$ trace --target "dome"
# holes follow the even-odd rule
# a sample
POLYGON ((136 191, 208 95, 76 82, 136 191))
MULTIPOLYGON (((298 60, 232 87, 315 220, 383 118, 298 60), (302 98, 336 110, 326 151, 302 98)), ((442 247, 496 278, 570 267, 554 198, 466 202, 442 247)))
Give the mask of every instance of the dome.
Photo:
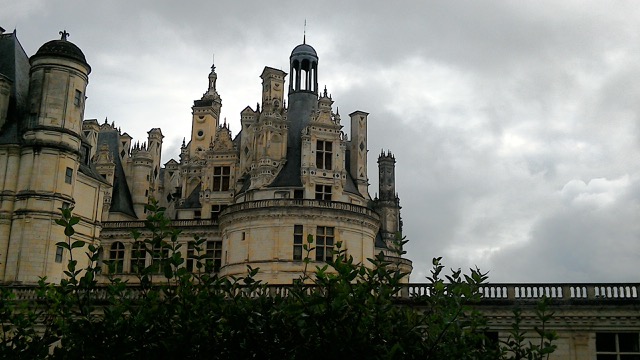
POLYGON ((312 56, 316 58, 318 57, 316 52, 314 48, 308 44, 304 43, 299 45, 294 48, 291 54, 291 57, 298 56, 312 56))
POLYGON ((43 44, 32 58, 47 57, 51 56, 56 57, 60 57, 69 59, 74 60, 90 68, 82 51, 74 44, 66 40, 53 40, 43 44))

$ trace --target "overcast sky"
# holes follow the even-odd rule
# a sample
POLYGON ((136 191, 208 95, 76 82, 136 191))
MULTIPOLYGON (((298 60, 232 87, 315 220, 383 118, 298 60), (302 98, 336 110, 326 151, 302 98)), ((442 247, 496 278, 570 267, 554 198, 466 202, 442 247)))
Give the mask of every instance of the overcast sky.
POLYGON ((307 42, 319 53, 319 85, 329 90, 349 132, 348 114, 356 110, 369 112, 369 173, 372 197, 377 193, 377 156, 383 148, 396 154, 397 191, 400 197, 409 259, 414 263, 413 282, 423 282, 434 256, 442 256, 447 267, 478 267, 489 272, 491 282, 638 282, 640 255, 640 7, 636 1, 277 1, 108 1, 0 0, 0 26, 16 33, 29 56, 46 41, 59 38, 58 31, 67 29, 71 40, 83 50, 92 69, 85 118, 108 119, 138 140, 145 140, 148 129, 159 126, 164 134, 163 163, 177 156, 182 137, 190 137, 191 106, 205 91, 214 53, 223 113, 235 135, 240 129, 239 112, 261 100, 260 73, 265 65, 288 71, 289 52, 303 40, 303 21, 307 20, 307 42))

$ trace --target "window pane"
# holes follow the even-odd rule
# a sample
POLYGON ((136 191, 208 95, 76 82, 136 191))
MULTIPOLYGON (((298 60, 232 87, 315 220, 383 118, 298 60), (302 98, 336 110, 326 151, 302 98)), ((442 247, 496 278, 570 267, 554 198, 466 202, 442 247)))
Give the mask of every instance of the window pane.
POLYGON ((620 352, 640 352, 639 341, 639 333, 619 333, 618 336, 620 352))
POLYGON ((597 356, 597 360, 618 360, 616 355, 608 354, 598 354, 597 356))
POLYGON ((640 355, 620 355, 620 360, 640 360, 640 355))
POLYGON ((596 352, 616 352, 615 333, 596 333, 596 352))

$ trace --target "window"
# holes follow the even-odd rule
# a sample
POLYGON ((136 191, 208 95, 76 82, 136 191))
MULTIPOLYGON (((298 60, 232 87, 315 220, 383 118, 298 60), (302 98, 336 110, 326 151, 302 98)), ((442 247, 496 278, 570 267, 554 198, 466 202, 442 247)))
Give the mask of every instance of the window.
POLYGON ((198 268, 197 263, 199 255, 203 255, 201 264, 206 265, 203 270, 218 272, 221 266, 222 248, 222 241, 206 241, 204 250, 204 254, 201 253, 198 255, 195 250, 195 242, 189 242, 187 250, 187 257, 186 266, 187 270, 191 272, 198 268))
POLYGON ((68 167, 67 166, 65 173, 65 183, 70 184, 72 183, 73 175, 73 169, 68 167))
POLYGON ((640 359, 640 333, 596 333, 596 346, 597 360, 633 360, 640 359))
POLYGON ((60 246, 57 246, 56 248, 55 261, 57 263, 62 263, 63 258, 63 254, 64 248, 60 246))
POLYGON ((213 271, 218 272, 221 266, 222 248, 222 241, 206 241, 206 259, 207 263, 211 263, 213 266, 213 271))
POLYGON ((187 250, 186 269, 190 272, 194 271, 195 270, 193 269, 198 267, 194 266, 196 262, 195 243, 191 240, 188 244, 187 250))
POLYGON ((81 91, 76 89, 75 92, 74 101, 74 105, 76 106, 80 106, 82 102, 82 93, 81 91))
POLYGON ((146 254, 143 242, 137 242, 133 244, 130 263, 130 273, 141 273, 145 266, 145 260, 146 254))
POLYGON ((332 170, 332 142, 318 140, 316 150, 316 167, 319 169, 332 170))
POLYGON ((166 260, 169 256, 169 249, 161 243, 159 244, 154 244, 152 248, 152 263, 153 271, 157 273, 161 273, 163 269, 162 268, 162 264, 163 260, 166 260))
POLYGON ((330 261, 333 259, 334 227, 326 227, 318 226, 316 233, 316 261, 330 261))
POLYGON ((315 199, 318 200, 331 201, 331 186, 329 185, 316 185, 315 188, 315 199))
POLYGON ((217 220, 219 216, 222 211, 227 206, 223 205, 212 205, 211 208, 211 219, 216 220, 217 220))
POLYGON ((112 273, 123 273, 124 267, 124 260, 125 248, 123 243, 119 242, 114 242, 110 248, 109 259, 112 265, 108 268, 114 272, 112 273))
POLYGON ((229 191, 230 175, 230 166, 220 166, 218 167, 214 167, 213 186, 212 191, 229 191))
POLYGON ((194 219, 201 219, 201 210, 195 210, 194 213, 194 219))
POLYGON ((294 225, 293 246, 293 260, 296 261, 300 261, 302 260, 303 248, 303 226, 301 225, 294 225))

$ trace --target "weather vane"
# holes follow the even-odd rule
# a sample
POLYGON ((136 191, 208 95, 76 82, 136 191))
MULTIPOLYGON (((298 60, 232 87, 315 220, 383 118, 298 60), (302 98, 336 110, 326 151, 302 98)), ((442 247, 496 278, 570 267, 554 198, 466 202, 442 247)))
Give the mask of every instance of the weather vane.
POLYGON ((61 36, 61 40, 62 40, 66 41, 68 36, 71 35, 65 30, 61 31, 59 33, 61 36))

